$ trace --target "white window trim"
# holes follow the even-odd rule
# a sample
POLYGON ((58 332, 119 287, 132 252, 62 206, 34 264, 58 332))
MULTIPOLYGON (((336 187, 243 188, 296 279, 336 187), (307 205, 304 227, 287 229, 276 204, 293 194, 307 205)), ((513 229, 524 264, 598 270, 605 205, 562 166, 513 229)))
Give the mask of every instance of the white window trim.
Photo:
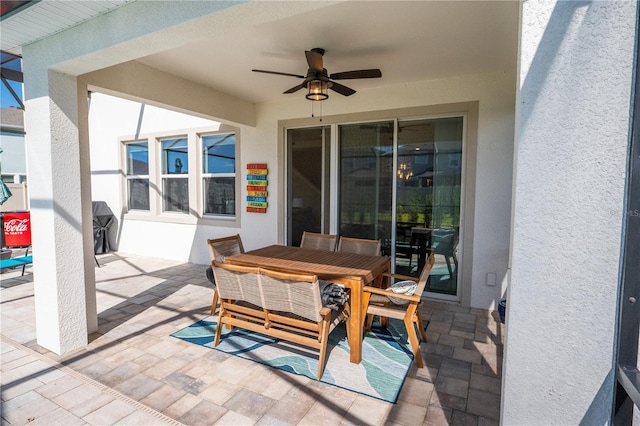
MULTIPOLYGON (((135 135, 129 135, 118 138, 121 149, 120 159, 121 181, 121 204, 126 210, 122 219, 214 226, 231 227, 236 228, 240 226, 241 211, 241 177, 239 173, 241 161, 240 156, 240 128, 225 125, 157 132, 135 135), (202 148, 201 136, 220 133, 235 133, 235 166, 236 212, 235 216, 226 216, 207 214, 203 214, 203 180, 201 152, 202 148), (162 148, 159 140, 186 137, 188 142, 189 173, 184 177, 189 179, 189 212, 185 214, 180 212, 163 212, 162 205, 162 178, 160 158, 162 148), (126 170, 126 143, 148 142, 149 155, 150 211, 128 210, 128 194, 126 170)), ((173 178, 179 175, 167 175, 173 178)))
MULTIPOLYGON (((193 145, 189 134, 172 134, 167 136, 157 137, 155 141, 157 155, 156 164, 158 172, 157 187, 158 199, 159 203, 158 208, 158 212, 164 216, 168 215, 185 216, 190 215, 193 208, 192 195, 193 190, 188 182, 188 207, 186 212, 180 211, 164 211, 164 179, 192 179, 192 167, 189 167, 189 172, 182 174, 170 174, 162 172, 162 156, 163 150, 162 145, 163 141, 170 140, 174 140, 187 139, 187 150, 188 164, 193 164, 192 157, 193 145)), ((169 169, 169 164, 166 168, 169 169)))
MULTIPOLYGON (((138 212, 142 214, 148 214, 148 210, 130 209, 129 206, 129 192, 128 181, 136 179, 145 179, 151 183, 150 174, 144 175, 137 174, 133 175, 128 175, 128 167, 127 146, 133 144, 147 143, 147 162, 150 163, 149 141, 146 139, 136 139, 132 140, 124 141, 122 145, 123 147, 123 154, 124 158, 123 165, 123 175, 125 176, 124 197, 123 207, 124 205, 126 207, 127 211, 138 212)), ((151 209, 151 199, 149 199, 149 206, 151 209)), ((151 192, 151 186, 148 191, 151 192)), ((151 194, 148 195, 151 198, 151 194)))
POLYGON ((211 132, 202 133, 198 134, 198 161, 199 182, 198 201, 200 202, 199 209, 202 218, 206 219, 228 221, 235 221, 240 212, 240 199, 239 180, 240 176, 238 174, 240 169, 239 154, 239 129, 227 129, 229 128, 211 132), (202 156, 199 154, 203 152, 203 138, 207 136, 220 134, 235 134, 235 173, 203 173, 202 156), (204 212, 204 200, 205 196, 204 189, 204 178, 209 178, 211 177, 231 177, 235 178, 235 192, 236 196, 235 203, 235 215, 224 215, 204 212))

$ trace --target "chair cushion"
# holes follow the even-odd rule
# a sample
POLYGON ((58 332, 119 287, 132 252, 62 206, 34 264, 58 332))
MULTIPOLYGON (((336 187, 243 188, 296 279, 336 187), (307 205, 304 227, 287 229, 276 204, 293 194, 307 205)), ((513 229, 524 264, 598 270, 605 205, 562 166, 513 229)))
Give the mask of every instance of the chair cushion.
MULTIPOLYGON (((390 285, 388 289, 395 293, 397 293, 409 295, 413 295, 417 287, 417 283, 413 281, 407 280, 405 281, 401 281, 390 285)), ((404 299, 388 296, 389 300, 393 303, 399 305, 406 305, 410 302, 404 299)))

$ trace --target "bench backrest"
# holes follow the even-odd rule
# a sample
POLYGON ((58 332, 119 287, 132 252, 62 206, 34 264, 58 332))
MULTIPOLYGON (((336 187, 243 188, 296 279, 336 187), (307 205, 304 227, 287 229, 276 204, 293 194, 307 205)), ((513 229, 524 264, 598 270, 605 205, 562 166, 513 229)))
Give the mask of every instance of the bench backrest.
POLYGON ((219 293, 221 298, 248 302, 252 304, 271 311, 279 311, 291 313, 315 322, 321 321, 320 311, 323 307, 318 279, 316 275, 295 274, 285 273, 259 268, 234 265, 213 261, 213 269, 219 293))

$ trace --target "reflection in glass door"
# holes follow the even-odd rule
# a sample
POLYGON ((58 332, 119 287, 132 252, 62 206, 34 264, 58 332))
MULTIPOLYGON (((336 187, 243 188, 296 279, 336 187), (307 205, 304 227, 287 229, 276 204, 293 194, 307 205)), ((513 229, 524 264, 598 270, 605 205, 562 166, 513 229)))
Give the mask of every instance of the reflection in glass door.
POLYGON ((330 126, 312 128, 292 129, 287 130, 288 176, 288 202, 287 239, 288 245, 299 246, 304 231, 323 233, 329 233, 329 172, 330 126))
POLYGON ((380 239, 383 243, 383 254, 388 255, 391 240, 393 192, 393 141, 394 121, 385 122, 343 125, 338 126, 340 167, 339 172, 339 232, 341 236, 368 239, 380 239))
POLYGON ((416 277, 420 272, 429 254, 433 252, 436 260, 426 291, 440 294, 457 296, 458 258, 458 245, 460 234, 463 117, 399 121, 398 128, 396 182, 396 238, 394 263, 396 272, 416 277))

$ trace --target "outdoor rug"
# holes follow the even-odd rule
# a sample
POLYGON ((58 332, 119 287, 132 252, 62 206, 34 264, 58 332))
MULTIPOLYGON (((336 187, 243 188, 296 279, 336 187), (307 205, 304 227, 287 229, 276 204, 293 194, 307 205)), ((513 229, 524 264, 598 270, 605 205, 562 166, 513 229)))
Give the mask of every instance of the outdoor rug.
MULTIPOLYGON (((349 350, 344 323, 340 324, 330 335, 327 350, 328 356, 322 382, 389 402, 396 402, 413 359, 413 355, 406 334, 403 321, 390 319, 389 328, 380 328, 375 322, 372 330, 365 333, 362 349, 362 363, 354 364, 349 361, 349 350)), ((316 379, 319 351, 238 328, 231 329, 223 328, 221 339, 217 347, 212 346, 217 323, 214 317, 208 317, 171 335, 189 342, 221 351, 236 356, 264 364, 280 370, 316 379)), ((425 328, 429 323, 425 320, 425 328)))

